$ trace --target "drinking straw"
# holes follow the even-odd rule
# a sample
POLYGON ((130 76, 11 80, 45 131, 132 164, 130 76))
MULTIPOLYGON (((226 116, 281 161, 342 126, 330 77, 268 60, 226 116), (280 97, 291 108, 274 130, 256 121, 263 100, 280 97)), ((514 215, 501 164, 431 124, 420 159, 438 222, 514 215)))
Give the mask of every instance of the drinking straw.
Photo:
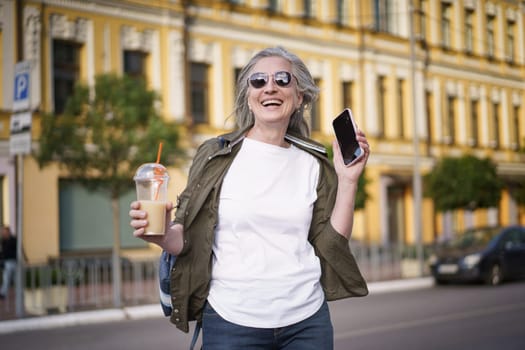
MULTIPOLYGON (((157 200, 159 200, 158 199, 160 188, 163 182, 162 178, 158 177, 160 178, 156 178, 156 183, 157 187, 155 193, 154 199, 157 200)), ((160 163, 160 159, 162 151, 162 147, 163 143, 161 141, 159 144, 156 162, 157 164, 160 163)))
POLYGON ((161 141, 159 144, 157 156, 156 163, 159 163, 160 162, 160 158, 161 156, 163 143, 161 141))

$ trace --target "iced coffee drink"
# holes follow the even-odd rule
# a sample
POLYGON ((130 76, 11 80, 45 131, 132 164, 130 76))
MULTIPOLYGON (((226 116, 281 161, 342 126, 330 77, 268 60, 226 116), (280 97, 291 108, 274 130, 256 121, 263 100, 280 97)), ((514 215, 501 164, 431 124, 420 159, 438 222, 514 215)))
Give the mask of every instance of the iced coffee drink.
POLYGON ((134 177, 137 193, 137 199, 141 205, 141 209, 147 212, 146 219, 148 223, 145 229, 145 235, 161 235, 165 234, 167 194, 167 187, 169 179, 166 168, 160 164, 156 163, 147 163, 140 166, 134 177))

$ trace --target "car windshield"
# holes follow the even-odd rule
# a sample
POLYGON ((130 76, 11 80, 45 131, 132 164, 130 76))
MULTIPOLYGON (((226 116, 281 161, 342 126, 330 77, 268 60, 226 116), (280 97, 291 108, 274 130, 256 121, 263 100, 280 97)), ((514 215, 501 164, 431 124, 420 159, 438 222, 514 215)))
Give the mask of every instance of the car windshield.
POLYGON ((466 248, 476 246, 486 245, 499 233, 500 229, 498 228, 481 228, 477 229, 472 229, 467 231, 462 234, 455 237, 448 241, 446 245, 455 248, 466 248))

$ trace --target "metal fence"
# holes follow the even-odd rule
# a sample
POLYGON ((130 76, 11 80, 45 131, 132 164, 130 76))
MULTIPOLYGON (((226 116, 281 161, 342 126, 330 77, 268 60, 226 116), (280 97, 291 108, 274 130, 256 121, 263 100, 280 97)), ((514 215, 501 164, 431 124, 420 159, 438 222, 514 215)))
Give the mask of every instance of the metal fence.
MULTIPOLYGON (((27 265, 23 275, 25 276, 24 297, 25 314, 31 316, 79 311, 113 307, 114 302, 111 257, 88 258, 84 257, 68 257, 40 265, 27 265)), ((158 257, 148 259, 122 259, 122 305, 126 306, 146 304, 158 302, 158 257)), ((4 301, 0 303, 0 320, 15 317, 14 287, 12 288, 4 301)))
MULTIPOLYGON (((25 266, 24 306, 26 315, 35 316, 114 307, 111 257, 68 257, 51 261, 46 264, 25 266)), ((364 245, 357 242, 351 242, 351 248, 366 280, 370 282, 419 276, 420 266, 415 256, 415 247, 407 247, 371 245, 364 245)), ((122 306, 128 306, 155 303, 159 301, 158 282, 158 257, 139 259, 122 258, 122 306)), ((16 318, 15 311, 14 288, 11 288, 6 299, 0 302, 0 320, 16 318)))

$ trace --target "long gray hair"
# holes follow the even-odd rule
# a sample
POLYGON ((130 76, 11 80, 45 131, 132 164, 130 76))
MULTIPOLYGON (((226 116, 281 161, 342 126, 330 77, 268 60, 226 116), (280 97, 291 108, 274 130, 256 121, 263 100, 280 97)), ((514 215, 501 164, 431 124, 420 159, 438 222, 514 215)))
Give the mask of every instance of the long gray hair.
POLYGON ((243 128, 250 126, 254 123, 254 117, 248 105, 248 79, 256 63, 263 58, 272 57, 282 57, 291 63, 292 69, 292 74, 297 80, 297 90, 303 94, 303 100, 301 106, 293 114, 290 119, 287 132, 292 132, 300 135, 306 137, 310 135, 308 124, 304 117, 304 112, 306 108, 310 108, 312 103, 317 100, 319 93, 319 89, 315 84, 313 79, 308 69, 302 60, 294 54, 281 47, 272 47, 264 49, 253 56, 247 64, 242 69, 239 74, 237 82, 236 91, 237 91, 234 108, 235 120, 238 127, 243 128))

